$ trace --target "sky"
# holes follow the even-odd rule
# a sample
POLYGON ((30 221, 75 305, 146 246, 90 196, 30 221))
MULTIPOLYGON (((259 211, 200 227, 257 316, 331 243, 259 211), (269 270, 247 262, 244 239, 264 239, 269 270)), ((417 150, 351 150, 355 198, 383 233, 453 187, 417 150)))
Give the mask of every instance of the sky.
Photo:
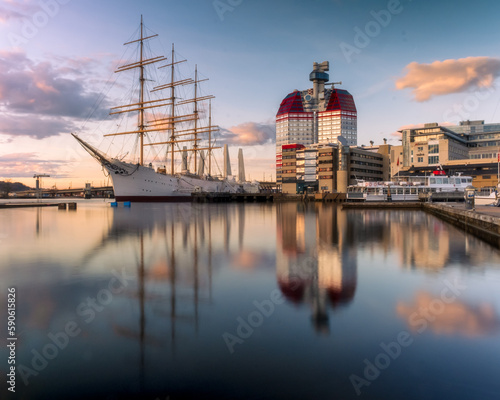
POLYGON ((43 182, 44 187, 82 187, 86 181, 96 186, 109 183, 99 166, 71 136, 71 131, 113 156, 128 157, 136 139, 103 139, 103 134, 115 131, 121 120, 109 117, 109 110, 130 93, 124 83, 115 83, 114 69, 128 57, 126 42, 135 38, 142 14, 147 31, 158 34, 152 49, 168 56, 173 42, 190 72, 197 65, 201 78, 210 78, 201 85, 203 94, 214 94, 212 120, 222 130, 217 144, 229 143, 234 172, 237 165, 237 150, 241 147, 244 151, 247 179, 275 179, 275 116, 282 99, 295 89, 303 90, 313 86, 308 79, 313 62, 330 61, 330 80, 353 95, 358 113, 358 144, 381 143, 386 137, 390 144, 400 144, 397 130, 430 122, 456 124, 462 120, 483 120, 487 123, 500 122, 500 94, 498 90, 500 71, 500 32, 497 21, 500 5, 497 1, 349 0, 1 0, 0 8, 0 180, 10 179, 34 186, 33 174, 50 174, 43 182))

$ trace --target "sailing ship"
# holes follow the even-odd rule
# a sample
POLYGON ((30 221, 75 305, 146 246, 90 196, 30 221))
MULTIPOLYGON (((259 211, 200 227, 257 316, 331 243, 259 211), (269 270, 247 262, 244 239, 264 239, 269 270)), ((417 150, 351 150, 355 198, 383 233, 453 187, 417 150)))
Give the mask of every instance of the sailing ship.
MULTIPOLYGON (((138 118, 137 126, 132 130, 106 134, 103 136, 135 135, 138 140, 139 160, 126 161, 122 158, 110 156, 73 133, 72 134, 88 153, 98 161, 111 177, 116 201, 189 201, 193 192, 258 192, 258 183, 243 182, 227 176, 212 176, 212 166, 213 150, 221 147, 214 145, 212 135, 218 131, 218 126, 212 125, 211 116, 211 103, 212 95, 200 96, 198 92, 198 84, 206 79, 198 79, 197 67, 194 78, 177 79, 175 70, 175 66, 188 60, 177 60, 173 44, 170 61, 164 56, 145 56, 145 43, 158 34, 145 34, 145 27, 141 16, 139 38, 124 44, 138 46, 138 60, 118 67, 115 72, 120 73, 133 70, 138 73, 139 82, 138 99, 128 104, 112 108, 109 115, 136 114, 138 118), (162 146, 165 155, 163 164, 155 169, 152 163, 146 161, 144 151, 147 146, 162 146), (154 73, 149 73, 151 68, 169 68, 169 82, 155 86, 149 91, 145 83, 153 80, 154 73), (208 102, 209 113, 208 124, 203 124, 199 104, 208 102), (194 87, 194 96, 190 98, 182 98, 178 91, 181 86, 186 87, 194 87), (176 172, 176 162, 178 154, 182 154, 181 170, 176 172), (168 91, 170 96, 151 99, 153 93, 163 93, 168 91), (152 110, 160 110, 160 115, 149 119, 152 110), (193 106, 189 112, 185 114, 185 107, 193 106), (184 107, 183 113, 178 111, 180 107, 184 107), (192 162, 193 172, 188 169, 192 162), (157 134, 163 134, 159 140, 157 134), (209 173, 204 173, 207 166, 209 173)), ((229 161, 226 145, 225 164, 229 161)))

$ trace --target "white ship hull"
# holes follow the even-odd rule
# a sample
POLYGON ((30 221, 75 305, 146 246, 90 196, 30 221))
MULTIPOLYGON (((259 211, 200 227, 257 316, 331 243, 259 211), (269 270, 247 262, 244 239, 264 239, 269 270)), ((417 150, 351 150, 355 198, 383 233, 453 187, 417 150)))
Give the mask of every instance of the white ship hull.
POLYGON ((496 206, 500 203, 495 192, 492 192, 489 196, 483 195, 476 195, 475 198, 475 205, 489 205, 496 206))
POLYGON ((187 174, 180 174, 174 175, 159 173, 152 168, 123 162, 116 160, 111 160, 110 162, 103 165, 110 174, 112 180, 116 201, 190 201, 192 192, 229 193, 234 193, 243 192, 243 187, 236 182, 225 179, 217 179, 187 174))

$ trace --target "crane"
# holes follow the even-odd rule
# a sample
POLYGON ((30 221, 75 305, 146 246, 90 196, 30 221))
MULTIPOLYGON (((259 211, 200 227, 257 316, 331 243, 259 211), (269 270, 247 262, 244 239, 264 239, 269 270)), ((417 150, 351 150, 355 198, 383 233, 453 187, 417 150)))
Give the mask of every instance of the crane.
POLYGON ((48 177, 50 177, 50 175, 44 174, 36 174, 32 177, 35 178, 36 178, 36 184, 37 198, 40 198, 41 196, 41 178, 48 177))

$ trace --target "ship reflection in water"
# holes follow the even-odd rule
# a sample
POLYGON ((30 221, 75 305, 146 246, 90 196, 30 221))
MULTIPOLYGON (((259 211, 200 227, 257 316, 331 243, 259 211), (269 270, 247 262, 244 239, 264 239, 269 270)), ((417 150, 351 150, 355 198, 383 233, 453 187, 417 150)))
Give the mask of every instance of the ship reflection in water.
MULTIPOLYGON (((0 293, 16 286, 17 298, 16 398, 43 399, 75 398, 200 399, 353 399, 362 398, 407 399, 457 398, 500 399, 499 371, 500 345, 499 251, 421 211, 344 211, 334 205, 288 203, 231 205, 203 204, 133 204, 131 208, 112 208, 100 201, 81 202, 76 213, 49 208, 5 210, 0 214, 0 293), (404 336, 405 341, 395 353, 394 343, 404 336)), ((7 341, 0 338, 0 373, 7 374, 7 341)), ((7 321, 7 309, 0 309, 0 320, 7 321)))

